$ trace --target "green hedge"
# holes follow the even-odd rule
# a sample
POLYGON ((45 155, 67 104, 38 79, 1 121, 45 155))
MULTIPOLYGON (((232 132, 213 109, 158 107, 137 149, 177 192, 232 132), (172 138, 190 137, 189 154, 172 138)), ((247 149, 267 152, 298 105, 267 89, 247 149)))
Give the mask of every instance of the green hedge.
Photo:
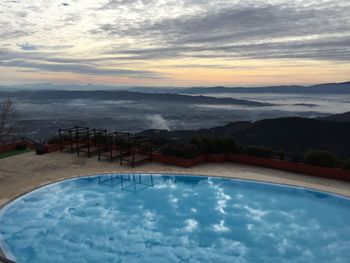
POLYGON ((251 156, 258 157, 267 158, 271 158, 272 156, 272 152, 271 148, 264 147, 258 146, 246 146, 244 149, 244 153, 251 156))
POLYGON ((59 144, 60 142, 59 138, 60 137, 56 136, 54 137, 53 137, 49 139, 48 139, 47 143, 48 141, 48 144, 59 144))
POLYGON ((327 167, 337 167, 338 162, 336 157, 332 154, 328 152, 324 151, 310 151, 306 154, 305 159, 305 163, 318 166, 327 167))
POLYGON ((189 143, 185 144, 185 145, 174 143, 169 143, 171 144, 167 144, 162 147, 161 148, 161 153, 164 155, 169 156, 182 157, 180 158, 191 159, 197 157, 200 153, 197 146, 193 144, 189 143))
MULTIPOLYGON (((47 143, 50 144, 58 144, 60 143, 60 139, 59 136, 55 136, 51 137, 50 139, 48 139, 47 143)), ((63 135, 62 138, 63 141, 66 141, 70 140, 70 136, 68 135, 63 135)))
POLYGON ((350 159, 349 159, 345 161, 344 160, 342 167, 342 168, 346 170, 350 170, 350 159))
POLYGON ((285 152, 278 152, 278 156, 280 160, 285 160, 286 154, 285 152))
POLYGON ((16 150, 26 150, 27 149, 27 145, 25 143, 21 143, 21 144, 16 145, 16 150))
POLYGON ((273 152, 271 148, 259 146, 249 145, 243 147, 235 142, 233 138, 227 137, 214 137, 194 136, 189 142, 185 144, 177 142, 168 143, 161 147, 161 154, 169 156, 174 156, 189 159, 194 158, 202 154, 210 154, 243 153, 250 156, 265 158, 277 158, 281 160, 291 160, 294 162, 302 162, 313 165, 324 167, 339 167, 350 171, 350 159, 342 162, 338 161, 334 155, 328 152, 322 151, 309 151, 305 156, 294 154, 290 155, 282 151, 277 152, 273 152))
POLYGON ((203 154, 212 154, 233 153, 238 153, 242 152, 242 147, 235 142, 233 138, 229 137, 207 137, 195 136, 197 137, 193 137, 190 143, 196 145, 198 149, 199 152, 203 154))
POLYGON ((217 154, 234 153, 238 153, 242 152, 242 147, 235 143, 234 139, 229 137, 214 137, 194 136, 189 142, 185 144, 177 143, 169 143, 164 145, 161 149, 161 153, 165 155, 186 158, 193 158, 201 154, 217 154))

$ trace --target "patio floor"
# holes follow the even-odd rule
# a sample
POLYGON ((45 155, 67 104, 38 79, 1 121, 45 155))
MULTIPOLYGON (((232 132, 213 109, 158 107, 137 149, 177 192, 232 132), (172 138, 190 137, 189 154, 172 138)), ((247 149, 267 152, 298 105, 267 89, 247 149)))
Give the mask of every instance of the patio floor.
POLYGON ((203 164, 190 168, 184 168, 152 162, 147 162, 137 166, 133 169, 126 165, 120 166, 118 160, 112 163, 107 161, 97 161, 97 157, 86 158, 67 153, 55 152, 49 154, 37 155, 33 152, 29 152, 2 159, 0 159, 0 207, 20 195, 46 184, 64 179, 80 176, 101 173, 166 173, 191 174, 237 178, 263 181, 307 187, 335 193, 350 197, 350 183, 342 181, 328 179, 263 168, 232 163, 209 163, 203 164))

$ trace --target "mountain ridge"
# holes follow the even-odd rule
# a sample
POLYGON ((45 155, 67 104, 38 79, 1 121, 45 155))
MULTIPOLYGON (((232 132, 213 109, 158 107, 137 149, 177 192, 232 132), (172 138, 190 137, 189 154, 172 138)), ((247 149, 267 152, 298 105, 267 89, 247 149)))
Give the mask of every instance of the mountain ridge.
POLYGON ((231 98, 219 98, 203 96, 193 96, 180 94, 164 93, 146 93, 130 91, 116 91, 112 90, 106 91, 107 90, 95 91, 85 91, 49 90, 42 90, 40 91, 0 91, 0 97, 7 98, 29 99, 38 101, 43 100, 53 100, 76 99, 112 100, 127 101, 155 101, 168 102, 187 103, 210 104, 228 104, 237 105, 260 106, 270 106, 274 104, 231 98))
POLYGON ((117 91, 124 90, 148 93, 186 93, 190 94, 211 93, 281 93, 314 94, 312 93, 321 94, 350 94, 350 81, 334 83, 322 83, 311 85, 283 85, 251 87, 230 87, 226 86, 202 87, 155 87, 131 86, 133 87, 123 86, 100 85, 92 84, 58 84, 44 83, 20 85, 14 85, 0 86, 0 91, 23 90, 21 91, 36 90, 56 90, 79 91, 110 90, 117 91))
POLYGON ((350 158, 350 142, 349 138, 350 130, 350 121, 344 122, 316 119, 293 117, 284 117, 286 118, 266 119, 254 122, 234 122, 223 126, 219 126, 207 129, 175 131, 155 130, 146 130, 140 133, 143 135, 149 136, 155 139, 156 144, 163 144, 167 142, 174 141, 184 142, 188 141, 194 136, 224 136, 233 137, 238 143, 246 145, 257 145, 271 148, 276 151, 283 151, 300 155, 304 154, 309 150, 317 150, 328 151, 333 153, 341 158, 350 158))

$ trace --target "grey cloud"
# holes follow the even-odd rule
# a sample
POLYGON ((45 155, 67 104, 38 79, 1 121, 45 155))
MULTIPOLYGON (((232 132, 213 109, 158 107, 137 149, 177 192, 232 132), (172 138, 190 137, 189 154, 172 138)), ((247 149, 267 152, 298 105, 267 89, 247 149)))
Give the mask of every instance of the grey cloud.
POLYGON ((312 34, 322 34, 331 32, 333 33, 337 32, 341 33, 345 32, 349 32, 349 28, 343 25, 348 22, 349 13, 344 10, 338 10, 335 17, 334 10, 320 10, 316 12, 315 10, 298 10, 294 8, 281 6, 275 6, 257 7, 237 9, 228 9, 222 10, 216 13, 207 13, 200 17, 195 17, 187 19, 168 20, 152 26, 149 30, 171 34, 173 43, 214 43, 231 42, 267 39, 279 37, 306 36, 312 34))
POLYGON ((57 46, 36 46, 41 47, 47 51, 39 50, 33 50, 32 52, 18 51, 14 51, 7 49, 0 49, 0 61, 3 61, 17 59, 35 61, 46 63, 50 63, 50 62, 54 63, 75 64, 86 64, 92 66, 97 66, 98 63, 105 64, 108 62, 113 61, 113 65, 123 65, 128 64, 124 61, 119 61, 115 63, 116 57, 112 56, 103 56, 84 58, 69 58, 63 54, 60 50, 70 46, 57 46))
POLYGON ((161 77, 150 71, 144 71, 121 69, 103 69, 82 64, 64 64, 62 63, 58 64, 54 64, 34 62, 21 60, 13 60, 11 61, 0 61, 0 66, 7 67, 29 68, 42 70, 46 71, 57 72, 70 72, 84 74, 102 75, 119 76, 131 76, 143 78, 152 78, 161 77))
POLYGON ((17 44, 17 46, 21 48, 23 50, 36 50, 37 48, 38 47, 34 45, 29 43, 25 43, 21 44, 17 44))
POLYGON ((98 58, 94 59, 84 59, 66 58, 54 57, 60 53, 49 53, 33 50, 33 52, 16 52, 8 50, 0 50, 0 67, 13 67, 27 69, 33 69, 54 72, 70 72, 82 74, 102 75, 117 76, 129 76, 143 78, 166 78, 164 76, 152 71, 142 70, 133 70, 121 68, 108 68, 96 64, 96 62, 102 62, 106 60, 98 58))
POLYGON ((121 7, 125 8, 123 7, 133 8, 131 7, 135 4, 150 5, 156 1, 154 0, 108 0, 107 2, 96 8, 96 10, 105 10, 116 9, 121 7))
POLYGON ((68 49, 74 47, 74 45, 40 45, 36 45, 26 42, 28 43, 24 43, 18 44, 16 45, 21 48, 23 50, 50 50, 48 51, 54 50, 52 51, 59 50, 63 50, 68 49))
POLYGON ((249 59, 264 58, 268 59, 273 58, 307 58, 323 60, 333 60, 335 61, 350 60, 350 36, 346 36, 342 37, 326 38, 323 39, 295 41, 286 41, 274 43, 272 42, 256 44, 255 43, 223 45, 207 46, 203 45, 199 46, 186 46, 180 47, 175 45, 165 48, 134 49, 128 50, 111 51, 111 53, 123 55, 128 55, 127 59, 132 60, 157 59, 183 57, 212 58, 219 57, 223 58, 240 59, 244 58, 249 59))
POLYGON ((5 39, 15 39, 21 37, 27 36, 31 34, 31 32, 29 31, 14 29, 9 29, 7 28, 2 30, 0 27, 0 38, 4 40, 5 39))
MULTIPOLYGON (((30 19, 26 19, 27 14, 42 14, 54 4, 44 0, 41 5, 31 5, 27 8, 21 8, 19 3, 14 4, 12 9, 2 9, 16 14, 16 19, 3 19, 0 24, 0 38, 9 49, 19 41, 17 50, 0 50, 1 66, 61 72, 68 71, 85 74, 160 77, 156 72, 128 70, 127 63, 130 67, 156 59, 207 58, 221 58, 227 60, 250 59, 288 59, 292 58, 318 60, 327 60, 339 63, 350 61, 350 4, 349 0, 297 1, 280 0, 274 1, 235 1, 215 0, 211 1, 193 0, 107 0, 86 9, 84 15, 73 8, 74 4, 80 8, 79 1, 69 2, 70 6, 59 7, 59 15, 53 19, 54 23, 42 24, 30 19), (93 43, 90 55, 85 57, 70 53, 77 49, 67 50, 82 42, 75 42, 75 36, 84 43, 93 43), (43 45, 47 32, 54 31, 58 34, 52 37, 57 45, 47 46, 43 45), (107 67, 117 67, 116 71, 107 67), (23 43, 27 41, 33 41, 33 43, 23 43), (102 48, 101 43, 106 46, 102 48)), ((219 69, 226 69, 226 65, 213 65, 219 69)), ((187 67, 195 67, 191 62, 187 67)), ((214 67, 208 64, 200 66, 214 67)), ((186 67, 185 65, 173 66, 176 67, 186 67)))
POLYGON ((209 11, 196 16, 185 16, 173 19, 165 19, 156 23, 142 24, 127 30, 122 30, 111 24, 100 25, 99 31, 107 34, 126 35, 131 35, 153 41, 157 45, 153 48, 125 50, 116 49, 107 51, 113 54, 128 54, 130 59, 147 59, 177 57, 181 56, 208 57, 254 58, 305 58, 339 60, 349 59, 350 25, 350 4, 344 1, 328 3, 321 3, 304 7, 290 4, 278 5, 250 6, 246 7, 236 6, 219 10, 213 12, 209 11))

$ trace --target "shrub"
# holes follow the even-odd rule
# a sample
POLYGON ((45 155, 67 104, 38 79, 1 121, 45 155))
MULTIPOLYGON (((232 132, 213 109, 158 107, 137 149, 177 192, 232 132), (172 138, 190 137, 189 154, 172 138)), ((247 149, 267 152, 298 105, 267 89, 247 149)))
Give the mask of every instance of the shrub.
POLYGON ((247 146, 244 148, 244 152, 248 155, 258 157, 267 158, 271 158, 272 154, 272 150, 271 149, 267 147, 255 146, 247 146))
POLYGON ((27 149, 27 145, 23 143, 16 145, 16 150, 26 150, 27 149))
POLYGON ((198 156, 199 154, 198 148, 195 145, 187 143, 188 144, 185 144, 182 150, 182 152, 180 157, 186 158, 190 159, 198 156))
POLYGON ((211 154, 220 154, 224 153, 223 144, 221 139, 219 138, 208 138, 207 143, 207 149, 206 153, 211 154))
POLYGON ((299 155, 295 154, 293 154, 292 157, 291 156, 293 162, 298 162, 302 160, 302 159, 299 155))
POLYGON ((191 143, 188 143, 184 145, 175 143, 170 143, 172 144, 167 144, 162 147, 161 149, 161 153, 164 155, 168 156, 172 156, 184 158, 189 159, 193 158, 199 155, 200 153, 197 146, 191 143))
POLYGON ((163 155, 170 156, 174 156, 174 145, 170 143, 163 145, 160 149, 161 154, 163 155))
POLYGON ((285 160, 285 152, 278 152, 278 156, 280 160, 285 160))
POLYGON ((211 154, 232 153, 236 153, 241 152, 241 146, 235 143, 234 139, 230 137, 208 137, 196 136, 191 139, 190 143, 197 146, 198 150, 200 153, 211 154))
POLYGON ((222 142, 223 150, 225 153, 241 153, 242 151, 242 147, 238 144, 237 144, 233 138, 229 137, 225 138, 222 138, 222 142))
POLYGON ((140 145, 140 149, 139 147, 141 153, 150 153, 152 150, 152 145, 148 143, 144 143, 140 145))
POLYGON ((310 151, 306 154, 306 158, 305 163, 318 166, 327 167, 336 167, 337 165, 337 161, 336 157, 332 154, 328 152, 324 151, 310 151))
POLYGON ((342 168, 348 170, 350 170, 350 159, 349 159, 345 161, 344 162, 342 168))
POLYGON ((59 144, 60 142, 59 138, 60 137, 57 136, 53 137, 49 139, 48 139, 47 143, 50 144, 59 144))
POLYGON ((196 136, 190 140, 190 144, 191 144, 195 145, 200 153, 208 153, 211 151, 212 151, 213 146, 212 145, 212 139, 208 137, 196 136))
MULTIPOLYGON (((54 136, 49 139, 47 141, 48 144, 58 144, 60 143, 60 139, 59 136, 54 136)), ((68 135, 62 135, 62 141, 68 141, 70 140, 70 136, 68 135)))

